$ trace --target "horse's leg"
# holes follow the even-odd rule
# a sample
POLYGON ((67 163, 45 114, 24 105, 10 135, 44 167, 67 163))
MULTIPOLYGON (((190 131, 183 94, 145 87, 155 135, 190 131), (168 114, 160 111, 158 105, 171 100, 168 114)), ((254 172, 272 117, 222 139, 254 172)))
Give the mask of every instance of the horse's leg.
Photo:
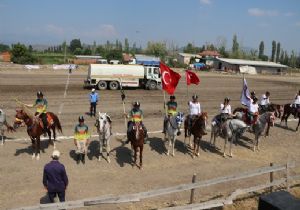
POLYGON ((103 142, 101 138, 100 137, 99 135, 99 152, 98 161, 101 161, 102 157, 103 147, 103 142))
MULTIPOLYGON (((56 148, 56 142, 55 144, 56 138, 56 128, 54 127, 52 128, 53 134, 53 140, 52 143, 55 150, 56 148)), ((51 133, 50 134, 51 136, 51 133)))
POLYGON ((32 159, 34 159, 36 155, 36 151, 37 145, 36 146, 37 142, 36 144, 37 140, 31 137, 30 136, 32 143, 32 159))
POLYGON ((197 137, 196 139, 195 135, 193 139, 194 143, 192 155, 193 159, 196 153, 196 143, 197 137))
POLYGON ((198 157, 200 155, 199 151, 201 139, 200 137, 198 138, 197 139, 197 151, 196 156, 198 157))
POLYGON ((39 160, 40 158, 40 137, 37 137, 36 142, 37 142, 37 146, 36 151, 37 151, 36 155, 36 159, 39 160))
POLYGON ((143 145, 141 145, 140 150, 140 155, 139 153, 140 157, 140 167, 138 168, 142 169, 143 166, 142 166, 143 152, 143 145))
POLYGON ((138 153, 137 149, 138 151, 138 147, 134 147, 134 165, 133 166, 137 165, 136 164, 137 156, 137 151, 138 153))
POLYGON ((270 124, 269 122, 267 125, 266 133, 265 131, 265 137, 269 136, 270 124))
MULTIPOLYGON (((110 151, 109 139, 108 138, 106 145, 107 159, 108 163, 112 162, 110 160, 110 159, 109 155, 110 151)), ((109 136, 109 138, 110 138, 110 137, 109 136)))
POLYGON ((53 145, 53 143, 51 137, 51 130, 49 129, 48 128, 47 133, 49 138, 48 143, 48 148, 49 146, 49 145, 53 145))
POLYGON ((2 147, 4 144, 4 132, 2 131, 0 131, 1 143, 2 147))
POLYGON ((168 142, 169 146, 168 144, 167 156, 169 156, 170 148, 171 148, 171 144, 172 144, 170 135, 168 135, 168 142))
POLYGON ((285 124, 288 129, 288 127, 287 122, 288 118, 290 115, 290 113, 288 113, 285 118, 285 124))
POLYGON ((297 128, 296 126, 296 130, 297 132, 300 124, 300 113, 298 117, 299 118, 297 128))
POLYGON ((176 135, 174 135, 174 137, 172 139, 172 155, 174 158, 175 154, 174 151, 176 139, 176 135))
POLYGON ((228 139, 227 135, 224 140, 224 144, 223 157, 226 157, 226 147, 228 139))
POLYGON ((233 141, 237 142, 237 134, 233 134, 231 139, 230 140, 229 155, 231 158, 233 157, 232 148, 233 141))

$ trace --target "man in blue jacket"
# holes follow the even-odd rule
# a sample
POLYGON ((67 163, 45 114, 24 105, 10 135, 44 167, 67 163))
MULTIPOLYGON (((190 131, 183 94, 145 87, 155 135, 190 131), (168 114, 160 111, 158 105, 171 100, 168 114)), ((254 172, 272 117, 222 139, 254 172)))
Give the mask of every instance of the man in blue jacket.
POLYGON ((98 93, 96 93, 94 88, 93 88, 91 93, 89 94, 90 100, 90 116, 95 116, 96 114, 96 107, 99 97, 98 98, 98 93))
POLYGON ((68 185, 68 179, 64 165, 62 164, 58 161, 60 154, 59 150, 54 150, 51 157, 52 157, 52 161, 45 165, 43 175, 43 184, 45 188, 48 192, 48 196, 51 202, 54 203, 54 199, 57 195, 59 199, 60 203, 65 201, 65 191, 68 185))

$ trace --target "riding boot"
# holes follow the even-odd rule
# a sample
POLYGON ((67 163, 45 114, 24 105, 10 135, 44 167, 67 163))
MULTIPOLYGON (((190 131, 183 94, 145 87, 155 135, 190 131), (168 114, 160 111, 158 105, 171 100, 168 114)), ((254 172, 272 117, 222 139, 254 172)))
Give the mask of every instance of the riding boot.
POLYGON ((76 153, 76 163, 79 164, 80 163, 81 155, 79 152, 77 155, 76 153))
POLYGON ((84 165, 85 163, 85 154, 81 154, 81 160, 84 165))

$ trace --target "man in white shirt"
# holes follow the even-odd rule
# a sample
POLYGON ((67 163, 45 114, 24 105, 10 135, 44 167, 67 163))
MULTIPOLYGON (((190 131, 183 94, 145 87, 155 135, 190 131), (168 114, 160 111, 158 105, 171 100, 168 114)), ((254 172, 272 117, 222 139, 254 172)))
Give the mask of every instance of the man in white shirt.
POLYGON ((229 104, 230 100, 230 98, 226 97, 225 97, 224 101, 225 102, 220 105, 220 109, 221 115, 220 113, 221 118, 221 122, 223 122, 227 120, 227 118, 231 116, 232 114, 231 109, 231 105, 229 104))
POLYGON ((257 103, 258 99, 256 98, 254 98, 252 103, 250 100, 250 103, 248 105, 248 110, 250 111, 248 111, 250 123, 252 124, 253 123, 254 125, 257 119, 258 113, 258 109, 259 107, 257 103))
MULTIPOLYGON (((190 132, 190 128, 191 130, 193 120, 201 115, 201 106, 199 101, 198 103, 198 97, 196 94, 192 96, 192 101, 189 101, 188 104, 190 113, 188 119, 188 126, 190 132)), ((205 132, 205 128, 203 128, 203 135, 204 135, 208 134, 205 132)))
POLYGON ((293 114, 296 119, 298 110, 300 107, 300 89, 299 91, 296 95, 294 99, 294 102, 292 106, 294 110, 293 113, 293 114))
POLYGON ((264 112, 267 111, 268 107, 270 103, 269 96, 270 98, 270 94, 267 90, 266 93, 262 95, 260 103, 261 110, 264 112))

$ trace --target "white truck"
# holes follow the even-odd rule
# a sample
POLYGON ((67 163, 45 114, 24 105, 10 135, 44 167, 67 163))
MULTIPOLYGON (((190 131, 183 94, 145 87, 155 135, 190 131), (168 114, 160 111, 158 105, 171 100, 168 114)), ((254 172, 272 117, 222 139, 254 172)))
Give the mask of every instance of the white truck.
POLYGON ((110 89, 115 90, 119 89, 121 85, 124 87, 139 87, 147 89, 152 90, 156 89, 161 86, 161 80, 159 67, 155 66, 131 65, 127 65, 119 64, 115 65, 107 64, 90 64, 88 69, 88 73, 87 78, 84 82, 84 88, 92 87, 96 87, 100 90, 110 89))

